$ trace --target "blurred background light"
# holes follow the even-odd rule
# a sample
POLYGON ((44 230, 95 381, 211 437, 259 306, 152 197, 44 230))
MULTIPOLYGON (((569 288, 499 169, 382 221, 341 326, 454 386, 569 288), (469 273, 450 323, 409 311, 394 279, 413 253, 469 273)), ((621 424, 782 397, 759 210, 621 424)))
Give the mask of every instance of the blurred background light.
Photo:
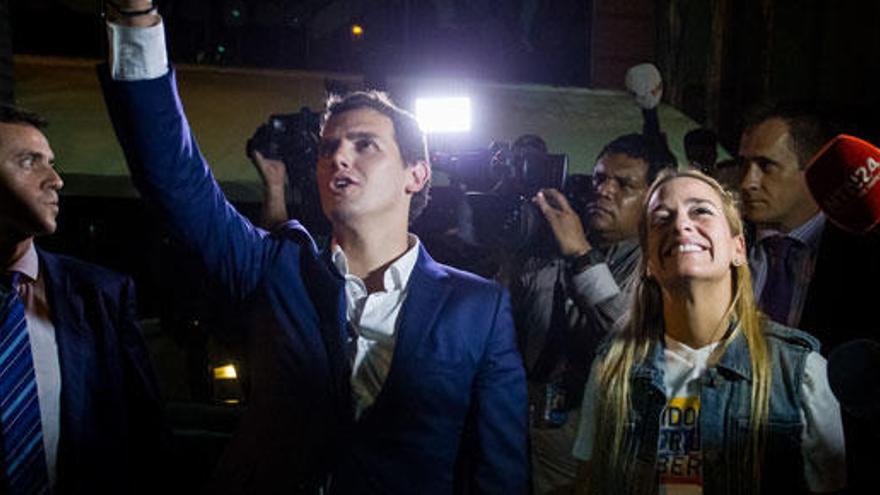
POLYGON ((427 133, 450 133, 471 131, 471 102, 469 97, 443 97, 441 98, 417 98, 415 106, 416 117, 423 131, 427 133))
POLYGON ((214 379, 217 380, 226 380, 237 379, 237 371, 234 365, 229 364, 222 366, 216 367, 213 369, 214 379))

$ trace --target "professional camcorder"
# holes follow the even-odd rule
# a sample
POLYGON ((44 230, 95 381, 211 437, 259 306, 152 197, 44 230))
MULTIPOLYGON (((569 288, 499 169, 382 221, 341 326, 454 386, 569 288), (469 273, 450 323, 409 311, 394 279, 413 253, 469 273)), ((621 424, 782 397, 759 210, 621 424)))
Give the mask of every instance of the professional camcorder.
MULTIPOLYGON (((302 107, 299 113, 285 114, 273 114, 265 124, 261 125, 247 143, 247 149, 249 156, 255 149, 268 159, 284 161, 287 166, 294 169, 305 168, 314 169, 319 141, 320 123, 321 115, 313 112, 307 107, 302 107)), ((288 174, 292 179, 300 174, 288 174)))
POLYGON ((456 211, 459 236, 466 242, 479 247, 491 248, 518 249, 527 243, 537 232, 544 218, 530 200, 541 188, 554 188, 562 190, 567 173, 568 160, 566 155, 547 153, 542 141, 536 135, 533 140, 519 139, 513 144, 493 142, 487 149, 454 153, 433 153, 431 159, 433 169, 447 174, 453 186, 465 191, 463 200, 456 211))
POLYGON ((321 234, 329 234, 329 224, 321 211, 315 174, 320 138, 321 113, 312 112, 308 107, 302 107, 299 113, 271 115, 266 123, 260 126, 246 144, 248 156, 254 151, 259 151, 265 158, 284 162, 287 170, 288 190, 287 199, 291 213, 314 233, 321 234))

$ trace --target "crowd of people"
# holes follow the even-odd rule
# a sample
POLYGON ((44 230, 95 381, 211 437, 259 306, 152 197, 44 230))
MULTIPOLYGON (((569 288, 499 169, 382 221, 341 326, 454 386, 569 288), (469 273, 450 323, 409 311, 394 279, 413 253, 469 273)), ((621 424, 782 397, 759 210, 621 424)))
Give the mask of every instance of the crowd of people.
MULTIPOLYGON (((875 449, 862 421, 843 412, 826 378, 827 354, 844 342, 871 336, 871 292, 856 290, 880 276, 877 238, 849 233, 827 221, 806 186, 804 169, 833 131, 809 109, 779 105, 759 108, 747 121, 736 155, 736 180, 716 166, 715 141, 705 130, 689 135, 686 147, 694 158, 680 171, 659 129, 656 110, 663 91, 657 70, 648 64, 632 68, 626 80, 646 118, 643 131, 618 137, 603 147, 592 168, 588 200, 573 204, 557 189, 542 189, 531 201, 546 221, 550 250, 525 249, 506 258, 495 282, 437 262, 409 227, 427 203, 432 174, 424 136, 414 117, 377 91, 364 91, 329 99, 322 123, 316 174, 321 206, 332 228, 328 247, 319 249, 307 228, 286 216, 283 163, 251 152, 267 190, 262 228, 245 219, 224 197, 187 123, 165 47, 162 20, 150 0, 109 1, 110 59, 98 69, 107 107, 135 184, 176 238, 193 250, 247 324, 242 327, 250 380, 247 410, 210 483, 209 493, 538 493, 863 493, 875 486, 875 449)), ((0 245, 5 268, 0 279, 0 493, 162 493, 173 491, 159 460, 167 446, 154 372, 135 320, 132 281, 107 270, 34 247, 34 237, 54 232, 63 182, 54 168, 54 156, 37 116, 5 106, 0 114, 0 245)))

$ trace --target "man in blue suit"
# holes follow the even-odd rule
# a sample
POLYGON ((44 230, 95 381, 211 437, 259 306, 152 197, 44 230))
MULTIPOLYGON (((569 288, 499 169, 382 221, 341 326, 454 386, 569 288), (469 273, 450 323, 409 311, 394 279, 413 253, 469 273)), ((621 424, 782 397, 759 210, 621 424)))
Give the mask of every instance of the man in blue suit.
POLYGON ((5 268, 0 272, 0 418, 2 424, 0 458, 0 493, 42 493, 71 494, 114 493, 151 493, 156 486, 163 428, 161 406, 146 347, 135 319, 134 289, 131 280, 105 269, 68 257, 51 254, 35 247, 33 237, 55 232, 62 181, 54 168, 54 155, 42 130, 41 118, 5 105, 0 108, 0 260, 5 268))
POLYGON ((434 262, 416 237, 408 233, 408 221, 424 206, 431 175, 424 137, 413 117, 376 92, 360 93, 329 102, 321 137, 317 176, 322 208, 332 224, 331 248, 318 253, 308 232, 295 221, 271 234, 253 226, 226 201, 193 139, 179 103, 173 71, 167 67, 161 21, 148 0, 130 0, 111 10, 111 62, 101 72, 108 108, 137 186, 156 206, 177 237, 199 252, 209 272, 222 281, 231 299, 250 315, 247 343, 252 386, 249 406, 238 432, 217 469, 212 493, 450 493, 457 487, 492 493, 523 493, 527 476, 525 383, 506 293, 494 283, 434 262))

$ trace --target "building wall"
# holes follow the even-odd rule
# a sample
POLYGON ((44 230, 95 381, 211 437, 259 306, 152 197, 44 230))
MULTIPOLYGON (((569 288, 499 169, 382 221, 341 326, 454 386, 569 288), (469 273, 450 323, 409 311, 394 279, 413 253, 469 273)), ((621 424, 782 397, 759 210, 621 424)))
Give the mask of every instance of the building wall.
POLYGON ((835 111, 854 125, 864 137, 876 140, 878 125, 872 117, 880 106, 876 83, 880 74, 880 31, 876 27, 880 21, 880 3, 872 2, 855 4, 820 0, 772 0, 750 1, 722 0, 657 0, 657 59, 666 83, 665 100, 692 118, 717 131, 726 147, 735 151, 741 129, 742 116, 748 107, 765 100, 807 100, 835 111))
POLYGON ((631 0, 625 1, 603 0, 593 0, 592 27, 590 35, 591 57, 590 79, 592 88, 609 88, 618 89, 622 88, 626 71, 630 66, 644 62, 655 62, 655 48, 657 43, 655 14, 656 10, 656 0, 631 0))

